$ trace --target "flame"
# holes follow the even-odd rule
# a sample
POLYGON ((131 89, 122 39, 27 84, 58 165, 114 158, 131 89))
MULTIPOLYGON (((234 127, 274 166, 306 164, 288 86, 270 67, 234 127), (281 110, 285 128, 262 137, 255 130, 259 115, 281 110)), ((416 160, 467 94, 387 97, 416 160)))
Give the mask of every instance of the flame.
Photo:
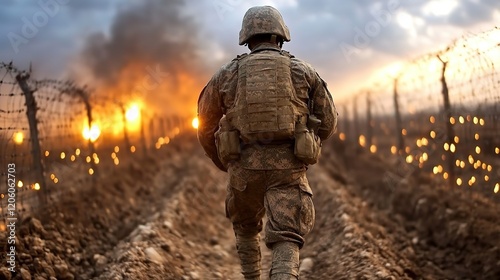
POLYGON ((22 132, 16 132, 15 134, 14 132, 13 139, 14 143, 19 145, 23 143, 24 139, 24 136, 22 132))
POLYGON ((90 140, 91 142, 95 142, 99 137, 101 133, 101 131, 98 125, 94 123, 89 130, 89 126, 84 126, 84 128, 82 132, 82 135, 85 140, 90 140))
POLYGON ((196 129, 198 129, 199 125, 199 121, 198 117, 194 117, 196 118, 193 118, 192 123, 191 123, 193 128, 196 129))
POLYGON ((136 122, 139 120, 140 120, 141 114, 139 105, 136 103, 132 103, 128 108, 125 114, 126 120, 131 123, 136 122))

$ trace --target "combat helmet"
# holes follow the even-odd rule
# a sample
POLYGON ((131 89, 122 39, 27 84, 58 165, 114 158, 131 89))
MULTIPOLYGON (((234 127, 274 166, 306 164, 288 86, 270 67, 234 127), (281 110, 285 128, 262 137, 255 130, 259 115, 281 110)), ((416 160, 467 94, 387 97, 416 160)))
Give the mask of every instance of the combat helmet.
POLYGON ((286 42, 290 41, 290 35, 288 27, 286 26, 282 17, 279 11, 273 7, 269 6, 256 6, 249 9, 245 14, 243 18, 242 25, 239 35, 239 45, 244 45, 252 36, 260 34, 273 34, 281 37, 286 42))

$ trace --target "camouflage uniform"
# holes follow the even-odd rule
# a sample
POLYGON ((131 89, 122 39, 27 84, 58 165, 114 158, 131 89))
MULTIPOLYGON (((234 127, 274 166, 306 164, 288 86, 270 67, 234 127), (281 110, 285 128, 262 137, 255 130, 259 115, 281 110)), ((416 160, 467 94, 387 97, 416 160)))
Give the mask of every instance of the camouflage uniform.
MULTIPOLYGON (((313 227, 315 214, 312 199, 312 192, 306 177, 306 165, 295 157, 294 152, 293 140, 286 142, 259 144, 254 143, 242 145, 240 160, 229 164, 226 168, 218 158, 214 134, 218 128, 220 119, 234 103, 238 78, 238 59, 234 59, 219 70, 212 78, 201 92, 198 103, 198 116, 200 120, 198 131, 198 138, 206 153, 219 169, 230 172, 226 203, 226 214, 233 224, 237 242, 237 248, 242 264, 243 273, 246 279, 260 279, 260 249, 258 245, 259 233, 262 229, 262 219, 266 213, 268 219, 265 232, 265 244, 272 249, 281 248, 273 251, 273 270, 277 275, 282 270, 294 277, 298 276, 298 248, 302 248, 305 236, 313 227), (285 264, 293 267, 291 272, 280 268, 279 261, 276 266, 274 261, 282 259, 286 263, 287 258, 295 259, 292 264, 285 264)), ((298 98, 307 104, 309 97, 313 98, 314 114, 322 121, 317 135, 323 140, 331 136, 336 129, 337 113, 331 96, 324 82, 310 65, 296 58, 291 59, 291 79, 298 98)), ((265 43, 253 49, 249 56, 256 52, 266 52, 279 54, 280 49, 277 45, 265 43)))

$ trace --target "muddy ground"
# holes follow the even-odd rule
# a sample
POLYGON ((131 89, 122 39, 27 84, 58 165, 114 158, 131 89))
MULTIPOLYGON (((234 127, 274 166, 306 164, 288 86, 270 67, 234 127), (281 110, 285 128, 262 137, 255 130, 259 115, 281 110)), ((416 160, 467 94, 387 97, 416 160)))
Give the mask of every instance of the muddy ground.
MULTIPOLYGON (((23 217, 17 235, 17 272, 11 275, 2 264, 0 279, 242 279, 239 273, 239 263, 234 247, 234 235, 224 213, 226 174, 218 171, 204 155, 192 135, 179 138, 163 149, 143 158, 134 157, 117 167, 108 167, 96 185, 70 189, 61 201, 30 217, 23 217)), ((401 169, 397 161, 378 158, 374 155, 337 144, 333 141, 326 144, 321 163, 308 169, 308 178, 313 189, 316 208, 316 223, 301 254, 301 279, 500 279, 500 226, 498 222, 499 204, 479 195, 447 188, 440 181, 414 170, 401 169)), ((264 280, 269 268, 270 252, 263 246, 264 280)), ((6 250, 6 232, 0 235, 0 249, 6 250)), ((5 254, 1 254, 0 261, 5 264, 5 254)))

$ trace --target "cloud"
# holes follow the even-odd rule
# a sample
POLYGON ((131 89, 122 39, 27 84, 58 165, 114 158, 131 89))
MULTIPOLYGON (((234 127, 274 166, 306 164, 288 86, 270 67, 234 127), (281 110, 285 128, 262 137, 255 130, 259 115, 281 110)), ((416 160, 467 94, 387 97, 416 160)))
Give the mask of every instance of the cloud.
MULTIPOLYGON (((195 30, 195 53, 201 56, 212 72, 237 54, 249 51, 237 44, 242 17, 250 6, 268 4, 278 7, 291 30, 292 41, 284 46, 297 56, 311 63, 332 84, 340 84, 353 76, 368 72, 375 64, 384 64, 396 59, 406 59, 448 43, 452 38, 461 36, 463 31, 481 23, 494 22, 494 16, 500 5, 499 0, 375 0, 346 1, 342 0, 319 0, 303 1, 293 0, 255 1, 231 0, 204 0, 200 1, 187 1, 180 12, 193 17, 189 25, 178 24, 175 29, 161 29, 158 25, 153 28, 174 34, 195 30), (401 3, 400 7, 392 13, 389 22, 382 26, 376 15, 384 12, 391 3, 401 3), (345 50, 341 48, 342 43, 355 47, 350 59, 346 59, 345 50), (360 31, 368 36, 369 42, 361 46, 355 43, 361 39, 360 31), (381 26, 378 31, 375 22, 381 26)), ((39 31, 38 35, 19 47, 19 52, 15 53, 7 36, 11 31, 20 35, 23 25, 22 16, 31 19, 40 8, 38 1, 22 1, 8 0, 3 2, 0 17, 0 61, 12 60, 26 68, 31 60, 36 68, 43 69, 46 76, 64 74, 72 58, 82 51, 90 34, 100 33, 105 38, 109 38, 116 29, 115 17, 130 7, 156 1, 120 0, 105 1, 97 0, 82 1, 72 0, 39 31)), ((172 1, 162 1, 166 8, 172 1)), ((96 37, 91 40, 103 40, 96 37)), ((153 34, 145 29, 146 34, 153 34)))

